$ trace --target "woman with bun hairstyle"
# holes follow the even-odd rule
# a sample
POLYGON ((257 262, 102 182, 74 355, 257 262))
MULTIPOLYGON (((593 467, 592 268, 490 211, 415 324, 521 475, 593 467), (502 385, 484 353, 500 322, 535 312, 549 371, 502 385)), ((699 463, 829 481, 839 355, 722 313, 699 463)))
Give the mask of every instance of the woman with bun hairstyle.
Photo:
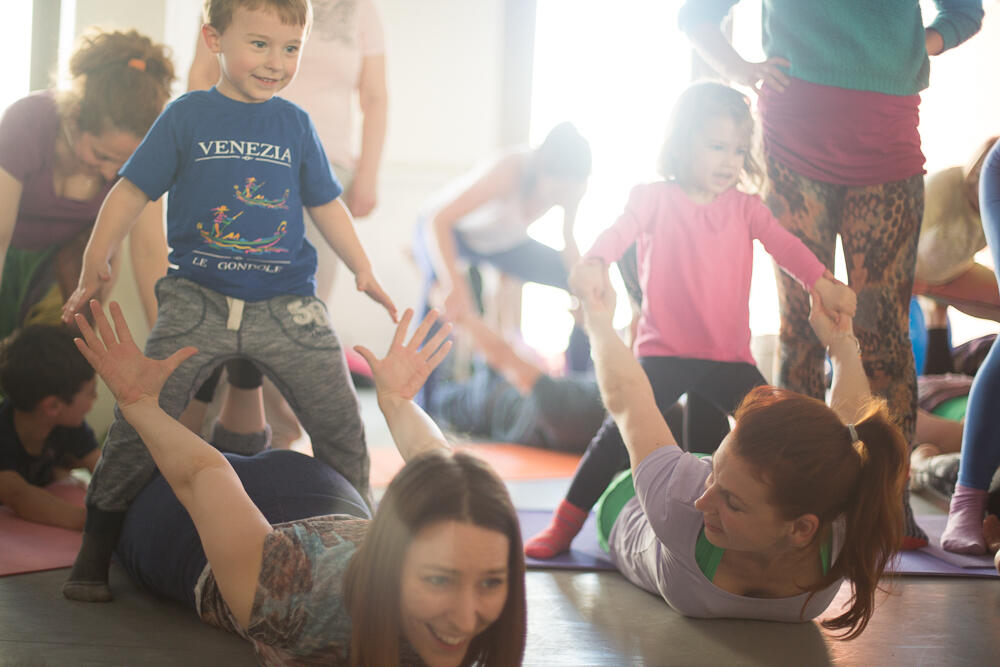
MULTIPOLYGON (((9 105, 0 120, 0 338, 27 322, 59 323, 61 305, 76 287, 82 254, 99 209, 120 168, 138 145, 169 97, 174 71, 165 49, 137 32, 97 32, 83 37, 69 61, 71 85, 67 90, 49 89, 35 92, 9 105)), ((150 323, 155 319, 156 301, 152 286, 166 271, 166 244, 162 228, 162 208, 159 201, 147 206, 130 242, 131 256, 144 309, 150 323)), ((109 280, 99 296, 105 297, 112 286, 109 280)))

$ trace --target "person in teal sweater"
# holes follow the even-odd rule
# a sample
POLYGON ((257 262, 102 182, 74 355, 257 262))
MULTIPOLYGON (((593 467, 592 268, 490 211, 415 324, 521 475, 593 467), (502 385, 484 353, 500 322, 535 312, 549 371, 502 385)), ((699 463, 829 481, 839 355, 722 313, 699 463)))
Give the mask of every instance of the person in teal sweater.
MULTIPOLYGON (((766 61, 748 62, 727 42, 718 25, 737 0, 690 0, 680 9, 679 22, 701 56, 725 78, 757 90, 768 182, 764 197, 775 216, 833 271, 836 237, 841 236, 850 285, 859 294, 855 328, 873 392, 885 397, 905 436, 912 441, 916 417, 916 376, 908 333, 908 312, 923 205, 924 158, 917 129, 919 94, 929 83, 929 55, 936 55, 965 41, 979 30, 983 17, 982 0, 934 0, 939 12, 931 24, 925 27, 918 0, 891 0, 803 2, 799 0, 762 0, 762 36, 766 61)), ((821 399, 825 392, 824 349, 810 330, 808 293, 792 280, 779 274, 781 385, 821 399)), ((928 539, 914 521, 904 496, 906 527, 902 548, 920 548, 928 539)))

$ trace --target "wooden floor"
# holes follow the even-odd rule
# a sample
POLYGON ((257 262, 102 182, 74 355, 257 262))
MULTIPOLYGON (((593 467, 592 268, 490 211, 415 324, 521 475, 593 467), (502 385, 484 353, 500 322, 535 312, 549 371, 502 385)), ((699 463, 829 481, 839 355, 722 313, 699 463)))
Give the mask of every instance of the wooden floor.
MULTIPOLYGON (((526 665, 832 665, 1000 665, 1000 580, 912 577, 896 579, 891 595, 884 598, 865 634, 858 640, 842 643, 827 636, 816 623, 784 624, 763 622, 685 619, 657 598, 637 589, 616 573, 577 573, 561 571, 530 571, 527 580, 529 625, 526 665)), ((118 599, 110 604, 72 603, 61 598, 60 589, 68 571, 62 570, 0 578, 0 667, 140 665, 145 666, 222 667, 257 664, 248 643, 202 624, 191 612, 175 604, 162 602, 137 589, 118 568, 113 568, 112 583, 118 599)), ((510 483, 515 504, 522 507, 554 507, 565 490, 566 480, 510 483)), ((371 444, 384 441, 383 426, 368 418, 373 404, 363 399, 371 444)), ((933 506, 916 498, 917 512, 935 511, 933 506)))
MULTIPOLYGON (((615 573, 582 573, 531 571, 527 578, 529 619, 526 665, 899 665, 914 667, 921 665, 996 665, 1000 656, 1000 581, 975 579, 905 578, 896 582, 894 592, 881 605, 864 636, 849 643, 830 639, 814 622, 794 625, 764 622, 686 619, 672 611, 660 600, 636 588, 615 573)), ((207 667, 256 664, 251 648, 238 638, 205 625, 183 607, 158 600, 136 589, 117 567, 111 579, 118 599, 110 604, 75 603, 64 600, 59 592, 67 571, 61 570, 0 578, 0 666, 98 666, 121 665, 207 667)))

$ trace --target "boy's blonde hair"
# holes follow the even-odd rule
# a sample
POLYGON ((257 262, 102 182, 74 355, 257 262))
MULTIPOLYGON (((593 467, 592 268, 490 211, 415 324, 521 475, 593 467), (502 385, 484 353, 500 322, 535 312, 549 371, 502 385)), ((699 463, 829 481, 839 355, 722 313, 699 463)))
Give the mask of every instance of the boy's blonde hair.
POLYGON ((217 30, 220 34, 226 30, 232 21, 233 16, 237 8, 241 7, 251 11, 265 9, 274 11, 285 25, 305 26, 307 30, 311 27, 312 19, 312 8, 310 0, 206 0, 204 5, 203 20, 217 30))
POLYGON ((751 129, 751 147, 746 156, 740 176, 740 184, 758 189, 763 180, 764 172, 755 156, 757 128, 748 98, 737 90, 716 81, 702 81, 692 85, 681 94, 674 106, 668 125, 666 135, 657 163, 657 169, 660 175, 667 179, 674 178, 684 171, 689 157, 692 136, 703 127, 706 121, 721 116, 727 116, 739 125, 748 124, 751 129))

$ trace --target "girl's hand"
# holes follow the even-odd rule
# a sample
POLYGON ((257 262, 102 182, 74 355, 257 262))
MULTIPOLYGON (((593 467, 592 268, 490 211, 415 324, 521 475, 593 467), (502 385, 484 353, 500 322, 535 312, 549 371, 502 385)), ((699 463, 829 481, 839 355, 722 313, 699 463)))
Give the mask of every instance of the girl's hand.
POLYGON ((853 319, 849 316, 834 317, 825 307, 823 299, 815 289, 810 294, 811 308, 809 322, 818 339, 824 347, 828 346, 836 339, 853 335, 853 319))
POLYGON ((583 309, 585 323, 588 329, 605 325, 611 327, 616 301, 616 295, 611 285, 607 269, 602 261, 598 259, 585 259, 577 264, 570 273, 569 280, 570 287, 579 300, 583 309))
POLYGON ((158 400, 159 392, 167 379, 181 363, 197 353, 197 348, 185 347, 164 360, 154 360, 144 356, 134 342, 118 302, 112 302, 109 307, 115 325, 113 330, 105 315, 101 306, 96 300, 90 300, 90 307, 94 320, 94 329, 82 314, 75 314, 76 323, 83 337, 74 339, 79 350, 112 391, 121 409, 144 399, 158 400))
POLYGON ((755 63, 744 61, 744 65, 736 71, 729 73, 729 77, 736 83, 753 88, 759 95, 765 85, 779 93, 784 91, 790 81, 788 74, 781 68, 790 68, 790 63, 786 58, 773 57, 763 62, 755 63))
POLYGON ((823 308, 836 318, 840 316, 854 317, 857 309, 857 297, 854 291, 836 279, 829 273, 820 278, 814 286, 814 290, 818 293, 821 298, 823 308))
POLYGON ((391 299, 381 286, 371 271, 365 271, 356 274, 356 284, 357 290, 365 293, 372 299, 383 306, 388 312, 393 322, 398 322, 396 307, 391 299))
POLYGON ((453 344, 447 339, 452 329, 451 323, 444 323, 431 339, 421 346, 429 331, 439 315, 435 310, 430 311, 418 327, 408 343, 404 342, 408 327, 413 317, 413 310, 407 308, 398 325, 386 356, 380 360, 367 347, 359 346, 353 347, 367 362, 372 370, 377 393, 381 399, 397 397, 410 401, 424 383, 429 375, 440 364, 453 344))
POLYGON ((603 301, 604 297, 605 285, 607 281, 607 270, 603 261, 599 259, 585 258, 574 265, 570 272, 568 280, 572 293, 585 303, 589 300, 603 301))
POLYGON ((77 287, 67 300, 62 309, 62 319, 64 323, 69 324, 73 322, 76 314, 81 311, 86 303, 93 298, 105 298, 107 289, 112 283, 112 272, 111 263, 106 259, 98 261, 88 261, 86 253, 77 287))

